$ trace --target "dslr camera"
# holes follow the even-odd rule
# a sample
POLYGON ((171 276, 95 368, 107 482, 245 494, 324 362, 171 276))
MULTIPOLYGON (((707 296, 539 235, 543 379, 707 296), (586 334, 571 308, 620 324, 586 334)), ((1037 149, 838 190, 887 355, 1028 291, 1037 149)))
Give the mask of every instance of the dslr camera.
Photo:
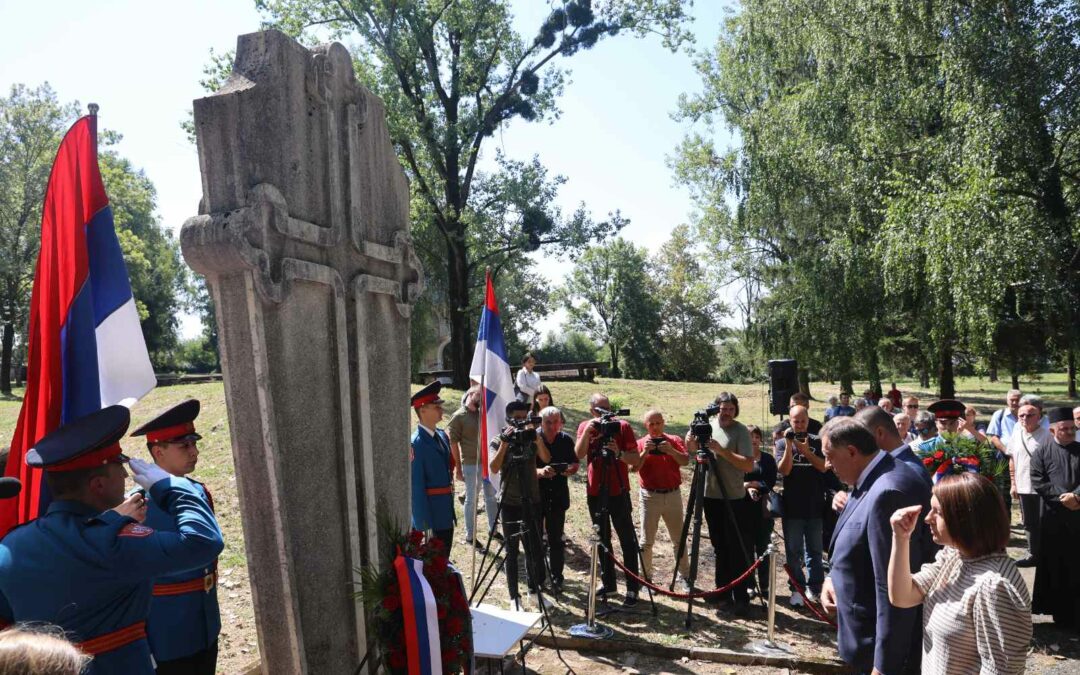
POLYGON ((798 433, 789 428, 784 434, 784 438, 789 441, 793 441, 804 442, 808 437, 808 432, 800 432, 798 433))
POLYGON ((655 448, 651 450, 647 453, 653 455, 665 455, 666 453, 659 449, 659 444, 667 442, 667 439, 663 437, 650 437, 648 440, 654 443, 655 448))

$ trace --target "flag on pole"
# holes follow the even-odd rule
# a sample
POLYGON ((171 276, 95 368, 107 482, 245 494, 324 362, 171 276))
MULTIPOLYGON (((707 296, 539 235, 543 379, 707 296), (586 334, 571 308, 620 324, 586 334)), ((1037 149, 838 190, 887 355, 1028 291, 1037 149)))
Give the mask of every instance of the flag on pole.
POLYGON ((40 249, 31 297, 26 389, 4 474, 20 478, 24 487, 18 499, 0 501, 0 536, 18 524, 35 518, 46 510, 50 498, 40 470, 25 466, 25 453, 45 435, 64 423, 113 404, 131 405, 155 387, 156 383, 97 161, 97 118, 93 113, 76 121, 60 144, 49 179, 43 207, 40 249))
POLYGON ((480 436, 480 457, 483 478, 497 486, 498 476, 490 476, 488 451, 490 440, 501 432, 506 423, 505 406, 515 398, 514 386, 506 351, 495 292, 489 271, 486 276, 486 288, 485 301, 480 320, 477 341, 470 370, 470 378, 481 385, 480 436))

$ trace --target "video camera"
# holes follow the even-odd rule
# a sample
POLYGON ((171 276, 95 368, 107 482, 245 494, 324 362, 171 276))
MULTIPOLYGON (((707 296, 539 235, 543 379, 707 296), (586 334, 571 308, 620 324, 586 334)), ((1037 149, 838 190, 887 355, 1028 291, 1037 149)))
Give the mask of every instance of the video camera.
POLYGON ((530 416, 522 419, 508 419, 507 423, 510 428, 500 434, 500 439, 509 444, 515 452, 511 452, 511 456, 524 454, 525 450, 531 448, 537 436, 537 427, 543 422, 539 416, 530 416))
POLYGON ((590 423, 599 432, 600 438, 600 448, 596 454, 602 458, 607 459, 613 456, 610 450, 605 447, 609 441, 616 437, 619 433, 621 428, 621 420, 616 419, 621 416, 628 416, 631 410, 624 408, 613 411, 609 411, 605 409, 595 408, 595 411, 599 414, 599 418, 590 423))
POLYGON ((703 409, 695 412, 690 427, 691 434, 694 436, 698 443, 698 452, 699 457, 704 453, 708 453, 708 445, 711 439, 712 429, 709 418, 718 414, 721 407, 717 404, 710 404, 703 409))

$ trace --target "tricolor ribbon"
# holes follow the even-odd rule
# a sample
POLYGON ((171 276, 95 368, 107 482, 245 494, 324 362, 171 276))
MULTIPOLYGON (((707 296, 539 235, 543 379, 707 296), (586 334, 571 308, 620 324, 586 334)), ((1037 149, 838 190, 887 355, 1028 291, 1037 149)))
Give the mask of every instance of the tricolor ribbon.
POLYGON ((933 477, 933 483, 936 485, 942 478, 950 473, 954 465, 962 467, 962 469, 971 472, 978 472, 979 460, 974 457, 959 457, 945 460, 937 469, 933 477))
POLYGON ((409 675, 442 675, 441 647, 436 602, 431 588, 423 574, 423 561, 404 556, 399 553, 394 562, 401 598, 404 622, 405 650, 409 675))

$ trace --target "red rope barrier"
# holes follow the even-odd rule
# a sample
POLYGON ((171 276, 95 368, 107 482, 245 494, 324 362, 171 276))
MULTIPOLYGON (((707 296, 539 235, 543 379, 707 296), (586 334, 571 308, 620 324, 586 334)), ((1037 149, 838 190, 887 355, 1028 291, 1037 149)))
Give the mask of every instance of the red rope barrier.
POLYGON ((711 596, 731 591, 737 586, 743 583, 763 562, 764 556, 760 557, 740 576, 723 587, 707 591, 686 594, 673 592, 655 585, 631 571, 609 551, 605 549, 606 553, 616 565, 629 577, 641 584, 664 596, 685 600, 693 598, 699 598, 711 596))
POLYGON ((828 624, 834 628, 837 628, 837 624, 821 611, 818 610, 807 596, 802 587, 797 583, 789 566, 784 563, 784 569, 788 576, 792 584, 803 599, 806 607, 820 620, 828 624))

